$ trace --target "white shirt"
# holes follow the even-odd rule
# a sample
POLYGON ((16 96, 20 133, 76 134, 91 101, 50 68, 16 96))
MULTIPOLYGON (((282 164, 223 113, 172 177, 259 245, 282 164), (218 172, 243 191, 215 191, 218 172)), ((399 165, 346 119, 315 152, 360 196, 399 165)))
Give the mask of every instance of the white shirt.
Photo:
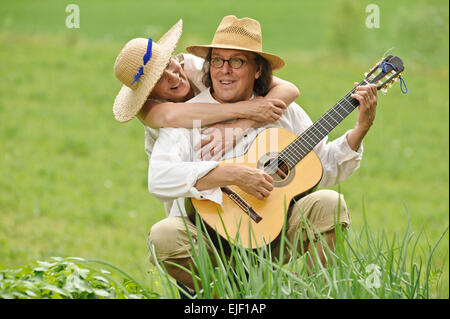
MULTIPOLYGON (((189 80, 190 84, 193 88, 197 95, 201 91, 205 90, 206 88, 202 82, 203 73, 202 70, 204 59, 190 54, 181 53, 175 57, 183 66, 184 71, 189 80)), ((145 151, 147 155, 149 160, 151 156, 155 142, 159 135, 159 129, 155 129, 148 126, 144 125, 145 131, 145 151)), ((172 201, 165 201, 163 202, 166 213, 170 212, 172 201)), ((162 103, 167 101, 158 101, 162 103)))
MULTIPOLYGON (((153 149, 150 162, 148 176, 148 184, 149 192, 161 200, 172 203, 170 210, 166 210, 167 216, 175 216, 186 215, 184 204, 184 198, 189 197, 202 200, 207 199, 222 204, 222 192, 219 187, 204 191, 197 190, 194 186, 196 182, 220 163, 216 161, 201 161, 199 155, 200 150, 195 152, 193 148, 200 140, 200 129, 170 128, 162 128, 153 149)), ((327 136, 313 148, 323 164, 323 174, 319 187, 330 187, 346 179, 359 167, 363 151, 362 144, 356 153, 351 149, 344 135, 331 142, 327 143, 327 136)), ((272 127, 282 127, 300 136, 313 122, 298 104, 292 103, 284 111, 279 120, 256 130, 251 131, 248 137, 239 140, 236 145, 237 153, 232 150, 226 153, 222 159, 226 159, 233 155, 234 157, 243 155, 249 148, 257 134, 264 129, 272 127)), ((219 103, 211 95, 208 89, 187 102, 219 103)))

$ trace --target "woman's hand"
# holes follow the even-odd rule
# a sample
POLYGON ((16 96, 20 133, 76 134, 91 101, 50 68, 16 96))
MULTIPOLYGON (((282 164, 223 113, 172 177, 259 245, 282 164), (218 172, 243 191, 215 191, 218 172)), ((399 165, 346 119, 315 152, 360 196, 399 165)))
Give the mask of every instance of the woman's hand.
MULTIPOLYGON (((235 146, 237 140, 241 138, 245 135, 245 128, 239 127, 239 125, 235 123, 233 124, 224 124, 218 123, 202 130, 201 132, 204 137, 201 140, 194 148, 195 152, 201 149, 200 155, 200 159, 205 161, 210 160, 219 160, 227 151, 235 146)), ((238 122, 243 122, 239 120, 238 122)))
POLYGON ((235 103, 235 107, 239 108, 240 117, 249 119, 266 124, 274 122, 278 120, 281 116, 283 111, 287 106, 282 100, 278 99, 270 99, 262 97, 258 97, 247 101, 243 101, 235 103))
POLYGON ((235 146, 237 141, 243 137, 250 128, 254 129, 276 121, 280 118, 284 109, 286 109, 286 105, 282 100, 276 99, 269 99, 261 97, 257 97, 251 100, 238 102, 231 105, 239 110, 239 115, 241 118, 232 123, 218 123, 202 130, 201 132, 204 137, 201 140, 194 148, 195 152, 201 149, 200 156, 200 160, 219 160, 227 151, 235 146))

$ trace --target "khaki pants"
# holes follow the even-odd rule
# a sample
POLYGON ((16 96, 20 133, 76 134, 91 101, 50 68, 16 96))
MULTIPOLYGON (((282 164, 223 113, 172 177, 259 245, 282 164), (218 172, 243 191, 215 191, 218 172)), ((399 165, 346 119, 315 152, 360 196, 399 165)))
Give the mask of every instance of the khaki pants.
MULTIPOLYGON (((296 205, 289 208, 289 213, 286 228, 286 237, 293 245, 295 240, 301 240, 301 243, 295 243, 299 252, 306 249, 309 239, 316 240, 318 233, 324 233, 334 229, 336 222, 338 211, 339 210, 339 224, 345 227, 351 224, 350 219, 344 199, 342 195, 332 190, 319 190, 308 195, 297 201, 296 205), (302 218, 302 214, 307 219, 310 226, 309 232, 313 236, 308 238, 306 226, 302 218), (302 232, 301 237, 299 232, 302 232), (340 210, 338 208, 340 203, 340 210)), ((170 260, 176 262, 177 259, 183 259, 188 258, 192 255, 190 252, 192 248, 190 243, 185 224, 182 217, 168 217, 153 225, 149 234, 149 244, 154 246, 157 258, 161 261, 165 261, 170 260)), ((190 222, 188 218, 185 218, 190 234, 196 248, 197 240, 197 233, 196 226, 190 222)), ((272 246, 272 256, 279 256, 280 248, 279 243, 272 246)), ((284 261, 287 262, 290 256, 287 244, 284 254, 284 261)), ((204 234, 206 246, 211 256, 213 250, 204 234)), ((149 260, 154 263, 153 257, 149 260)))

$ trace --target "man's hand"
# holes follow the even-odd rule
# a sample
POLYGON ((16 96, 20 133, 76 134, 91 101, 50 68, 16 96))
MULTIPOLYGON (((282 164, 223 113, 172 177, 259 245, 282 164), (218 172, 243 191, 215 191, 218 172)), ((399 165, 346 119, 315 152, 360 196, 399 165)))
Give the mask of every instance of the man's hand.
MULTIPOLYGON (((347 141, 349 145, 352 150, 357 151, 359 148, 365 135, 366 135, 373 123, 375 118, 377 102, 378 98, 376 85, 370 84, 371 85, 358 86, 355 91, 350 97, 357 99, 360 104, 358 107, 358 113, 357 122, 355 126, 346 136, 347 141)), ((355 88, 358 84, 356 81, 354 85, 355 88)))
POLYGON ((254 196, 258 199, 261 200, 270 195, 270 193, 274 188, 272 184, 273 178, 259 169, 254 168, 250 168, 242 165, 233 165, 233 173, 235 176, 235 181, 233 184, 237 186, 247 193, 254 196))
POLYGON ((233 148, 236 142, 237 138, 241 138, 243 134, 243 130, 239 130, 228 124, 222 124, 218 123, 202 130, 201 132, 204 137, 203 137, 199 143, 194 146, 194 150, 197 151, 201 149, 200 155, 200 159, 205 161, 212 160, 216 161, 220 159, 225 153, 229 149, 233 148))
POLYGON ((236 165, 233 164, 229 165, 220 165, 198 180, 194 186, 200 191, 217 187, 233 185, 237 186, 247 193, 261 200, 269 196, 274 187, 272 186, 273 178, 259 169, 249 167, 242 165, 236 165))
MULTIPOLYGON (((377 89, 375 84, 368 84, 370 85, 358 86, 355 91, 350 97, 357 99, 360 104, 358 107, 358 114, 357 123, 355 128, 367 132, 373 124, 375 118, 376 112, 377 100, 378 98, 377 93, 377 89)), ((356 81, 354 85, 355 88, 358 84, 356 81)))
POLYGON ((197 151, 201 148, 200 157, 201 160, 219 160, 228 150, 233 148, 239 140, 245 136, 249 129, 254 129, 263 125, 262 123, 247 119, 240 119, 234 122, 226 124, 220 123, 211 126, 202 130, 201 133, 203 136, 200 142, 194 146, 194 150, 197 151))

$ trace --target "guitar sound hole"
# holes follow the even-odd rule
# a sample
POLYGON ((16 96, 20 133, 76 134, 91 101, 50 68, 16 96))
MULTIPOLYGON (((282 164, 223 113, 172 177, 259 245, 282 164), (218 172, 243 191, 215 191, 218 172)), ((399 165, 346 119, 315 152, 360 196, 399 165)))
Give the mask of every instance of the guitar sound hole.
POLYGON ((289 173, 289 168, 286 162, 279 158, 273 158, 264 163, 264 171, 274 179, 274 181, 280 181, 284 180, 288 177, 289 173))

